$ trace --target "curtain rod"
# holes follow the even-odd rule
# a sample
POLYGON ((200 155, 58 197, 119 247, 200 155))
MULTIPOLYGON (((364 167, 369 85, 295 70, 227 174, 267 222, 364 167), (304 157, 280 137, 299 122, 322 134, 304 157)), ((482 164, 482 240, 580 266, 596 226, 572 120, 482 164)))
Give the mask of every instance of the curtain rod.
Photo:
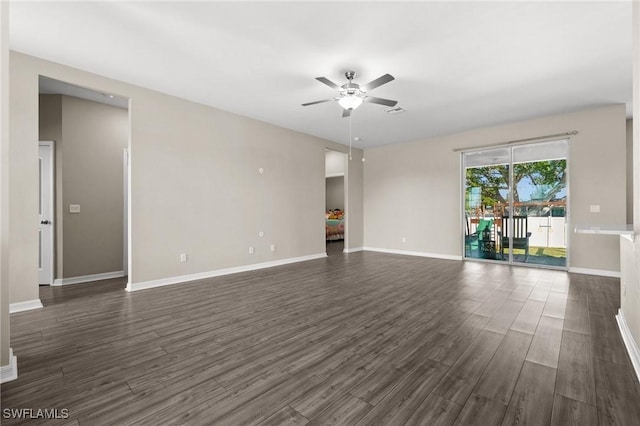
POLYGON ((536 137, 514 140, 493 144, 482 145, 471 147, 461 148, 457 148, 453 149, 454 152, 469 151, 473 151, 478 150, 484 148, 490 148, 503 146, 510 145, 517 145, 524 144, 528 142, 549 140, 554 139, 560 137, 569 137, 578 134, 578 130, 573 130, 573 131, 536 137))

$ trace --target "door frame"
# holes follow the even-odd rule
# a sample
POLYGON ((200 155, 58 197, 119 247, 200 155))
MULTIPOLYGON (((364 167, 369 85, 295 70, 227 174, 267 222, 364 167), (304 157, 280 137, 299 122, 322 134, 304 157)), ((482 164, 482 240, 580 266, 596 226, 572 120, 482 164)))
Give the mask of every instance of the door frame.
MULTIPOLYGON (((50 219, 51 231, 50 247, 46 251, 39 247, 41 251, 39 255, 43 257, 47 252, 51 266, 50 271, 49 283, 39 283, 39 285, 53 285, 55 276, 55 239, 56 235, 55 230, 55 226, 57 222, 55 215, 55 141, 39 141, 38 148, 45 146, 50 148, 51 152, 49 163, 49 183, 48 188, 50 201, 48 212, 44 212, 50 219)), ((38 195, 42 198, 42 193, 38 195)))
POLYGON ((129 275, 129 222, 129 169, 129 147, 123 149, 123 226, 123 271, 125 276, 129 275))

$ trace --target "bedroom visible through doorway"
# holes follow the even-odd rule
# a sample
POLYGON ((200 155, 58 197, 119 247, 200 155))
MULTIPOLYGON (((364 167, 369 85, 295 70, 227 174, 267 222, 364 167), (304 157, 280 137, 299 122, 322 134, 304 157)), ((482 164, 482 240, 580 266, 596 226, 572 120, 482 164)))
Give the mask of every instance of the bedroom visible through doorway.
POLYGON ((328 255, 339 254, 343 252, 346 233, 346 223, 345 196, 345 176, 347 155, 344 153, 327 149, 325 157, 325 181, 326 185, 325 200, 325 225, 326 251, 328 255))

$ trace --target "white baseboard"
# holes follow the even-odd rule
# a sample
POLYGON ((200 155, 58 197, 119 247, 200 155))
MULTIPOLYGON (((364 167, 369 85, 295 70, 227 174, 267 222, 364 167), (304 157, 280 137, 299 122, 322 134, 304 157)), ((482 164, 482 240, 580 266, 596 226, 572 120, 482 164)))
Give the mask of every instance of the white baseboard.
POLYGON ((450 260, 462 260, 462 256, 440 254, 423 252, 404 250, 388 249, 369 247, 363 247, 363 250, 384 253, 404 255, 413 256, 433 258, 439 259, 450 260))
POLYGON ((43 305, 39 298, 32 300, 21 302, 11 303, 9 307, 9 312, 14 313, 26 311, 36 309, 43 308, 43 305))
POLYGON ((599 269, 581 268, 570 267, 568 270, 569 273, 584 274, 589 275, 609 277, 616 278, 620 278, 622 274, 618 271, 603 270, 599 269))
POLYGON ((616 318, 618 325, 620 331, 625 345, 633 366, 636 374, 637 379, 640 380, 640 349, 638 345, 632 335, 621 309, 619 309, 618 314, 616 318))
POLYGON ((96 281, 124 277, 125 275, 124 271, 115 271, 111 272, 89 275, 58 279, 54 280, 53 286, 58 286, 91 282, 96 281))
POLYGON ((127 284, 127 291, 135 291, 176 284, 205 279, 220 276, 251 271, 278 266, 328 257, 325 252, 316 254, 261 263, 210 271, 155 280, 127 284))
POLYGON ((350 253, 362 251, 364 250, 364 247, 357 247, 353 248, 345 248, 343 249, 343 253, 350 253))
POLYGON ((4 366, 0 366, 0 383, 5 383, 17 379, 18 375, 17 361, 17 357, 13 353, 12 348, 9 348, 9 364, 4 366))

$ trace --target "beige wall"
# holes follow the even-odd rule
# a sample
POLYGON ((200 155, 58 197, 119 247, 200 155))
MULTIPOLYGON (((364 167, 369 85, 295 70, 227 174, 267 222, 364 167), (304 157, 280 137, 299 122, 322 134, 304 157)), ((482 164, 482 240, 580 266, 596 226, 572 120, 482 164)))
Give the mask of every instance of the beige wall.
MULTIPOLYGON (((325 147, 345 151, 344 146, 240 116, 42 60, 11 51, 11 135, 12 211, 21 218, 11 230, 12 258, 11 302, 37 299, 38 293, 35 265, 37 249, 33 224, 36 219, 36 197, 37 179, 35 165, 38 135, 38 75, 130 98, 131 224, 131 243, 130 282, 135 283, 301 256, 324 253, 325 147), (188 253, 189 262, 179 263, 179 253, 188 253), (272 254, 268 249, 272 242, 278 249, 272 254), (248 246, 256 247, 256 254, 249 255, 248 246), (257 235, 260 230, 266 234, 261 238, 257 235)), ((356 149, 348 173, 349 204, 353 213, 348 223, 351 245, 362 246, 362 152, 356 149)))
POLYGON ((8 29, 9 25, 9 3, 2 1, 0 5, 0 366, 4 366, 9 364, 10 341, 9 336, 9 180, 9 76, 9 57, 8 42, 9 34, 8 29))
POLYGON ((345 195, 346 227, 345 250, 357 250, 362 248, 364 243, 364 225, 363 221, 364 213, 364 192, 363 188, 364 182, 364 158, 363 151, 359 149, 352 149, 352 160, 347 160, 346 187, 345 195))
POLYGON ((57 215, 58 233, 63 238, 57 238, 60 257, 57 267, 57 278, 67 278, 119 271, 123 270, 123 151, 128 145, 128 135, 129 127, 127 110, 73 97, 56 95, 40 95, 40 140, 56 140, 57 200, 57 215), (69 214, 69 204, 79 204, 82 210, 79 214, 69 214))
POLYGON ((344 197, 345 193, 344 188, 344 178, 345 177, 341 176, 326 178, 326 210, 337 209, 344 210, 344 197))
MULTIPOLYGON (((570 230, 577 224, 623 224, 626 220, 626 183, 625 108, 623 104, 593 110, 543 118, 496 127, 481 129, 439 138, 365 150, 366 160, 364 172, 364 209, 365 247, 415 251, 448 256, 461 256, 461 202, 460 153, 454 152, 454 148, 463 148, 577 130, 570 143, 570 230), (589 213, 589 204, 601 204, 601 214, 589 213), (406 237, 406 243, 401 242, 402 237, 406 237)), ((619 271, 619 242, 616 236, 595 237, 570 232, 570 267, 619 271)))

